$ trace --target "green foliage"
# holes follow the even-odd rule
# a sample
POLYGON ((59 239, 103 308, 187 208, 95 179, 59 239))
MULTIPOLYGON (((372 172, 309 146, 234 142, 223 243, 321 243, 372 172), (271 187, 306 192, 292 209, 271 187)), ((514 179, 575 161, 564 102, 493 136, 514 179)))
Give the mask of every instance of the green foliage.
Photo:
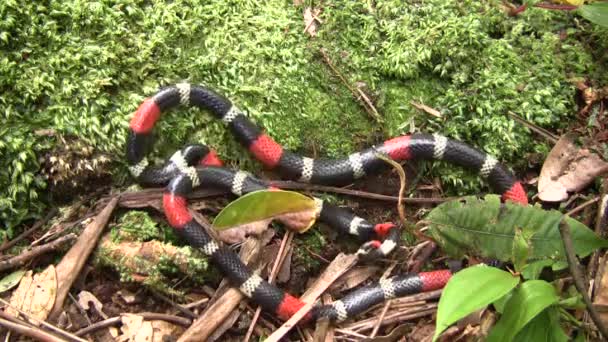
POLYGON ((3 277, 0 281, 0 293, 4 292, 16 286, 17 286, 25 274, 27 270, 17 270, 3 277))
MULTIPOLYGON (((560 320, 558 308, 551 306, 544 310, 532 319, 529 323, 525 325, 513 339, 515 341, 540 341, 565 342, 570 340, 568 336, 560 325, 559 318, 560 320)), ((585 338, 583 341, 587 341, 585 338)))
POLYGON ((133 210, 123 214, 113 226, 111 232, 111 242, 104 241, 95 256, 95 261, 102 265, 111 267, 117 271, 120 276, 121 281, 133 281, 134 275, 139 275, 145 285, 167 294, 180 294, 170 286, 172 277, 180 277, 185 274, 189 279, 199 283, 203 283, 208 274, 207 269, 208 265, 206 257, 196 250, 189 246, 179 247, 173 247, 169 243, 174 243, 178 240, 172 229, 164 224, 157 223, 146 212, 133 210), (142 243, 148 241, 156 247, 146 252, 151 254, 160 253, 160 255, 132 256, 134 250, 144 248, 142 243), (159 262, 153 262, 147 258, 157 258, 159 262))
POLYGON ((579 14, 588 20, 596 24, 604 27, 608 27, 608 3, 604 2, 597 2, 581 6, 578 10, 579 14))
POLYGON ((543 267, 550 266, 555 270, 566 267, 565 254, 558 226, 562 219, 566 219, 571 230, 575 253, 582 258, 595 250, 607 246, 608 241, 601 239, 583 224, 556 211, 545 211, 539 208, 508 203, 501 204, 498 196, 488 195, 483 199, 467 197, 460 201, 447 202, 434 209, 427 218, 431 225, 430 234, 447 252, 458 257, 466 255, 493 258, 511 262, 527 281, 520 282, 519 273, 512 275, 507 272, 484 266, 471 267, 455 274, 446 286, 439 303, 435 337, 457 320, 491 303, 501 315, 499 320, 488 336, 488 341, 505 341, 536 340, 540 337, 549 341, 564 341, 569 340, 560 325, 560 313, 572 322, 578 324, 564 309, 578 308, 581 304, 579 296, 571 291, 562 295, 564 299, 560 298, 552 284, 537 279, 543 267), (472 303, 461 303, 469 299, 472 303))
POLYGON ((438 307, 434 340, 449 326, 465 316, 494 302, 504 296, 519 284, 519 278, 499 269, 483 265, 479 265, 465 269, 455 274, 450 280, 444 289, 441 296, 438 307))
POLYGON ((551 284, 541 280, 530 280, 523 283, 514 290, 512 295, 506 304, 500 319, 491 331, 488 340, 496 342, 500 341, 505 342, 511 341, 524 326, 548 307, 557 303, 559 299, 554 288, 551 284))
MULTIPOLYGON (((323 1, 322 23, 314 40, 302 33, 302 8, 280 0, 260 1, 129 0, 107 1, 54 0, 22 2, 9 0, 0 2, 0 87, 2 91, 0 141, 0 218, 8 228, 42 210, 44 182, 39 175, 39 157, 56 142, 47 136, 34 134, 41 129, 52 129, 60 136, 75 136, 121 164, 129 117, 141 101, 160 86, 182 80, 207 84, 230 96, 281 144, 309 155, 339 157, 397 134, 417 130, 438 131, 481 147, 509 163, 525 161, 525 153, 546 150, 534 143, 528 132, 505 117, 506 110, 512 110, 545 127, 559 127, 574 111, 574 89, 567 79, 568 75, 607 78, 604 71, 592 63, 593 55, 574 34, 560 40, 559 32, 575 29, 571 14, 529 9, 516 19, 503 14, 499 0, 483 1, 433 0, 411 4, 393 0, 376 4, 360 1, 323 1), (350 83, 363 82, 385 121, 381 125, 372 121, 349 92, 322 61, 318 51, 322 46, 350 83), (444 112, 444 119, 431 118, 409 107, 409 100, 421 101, 444 112)), ((232 165, 255 171, 258 167, 218 122, 195 110, 184 110, 163 117, 158 128, 160 144, 156 144, 156 153, 165 154, 186 142, 206 142, 215 146, 232 165)), ((467 194, 480 188, 478 177, 437 164, 433 169, 447 185, 467 194)), ((116 179, 125 179, 125 167, 110 168, 116 179)))
POLYGON ((139 211, 133 210, 126 213, 120 217, 116 225, 112 229, 111 233, 114 241, 130 240, 133 241, 148 241, 154 239, 162 238, 161 230, 156 222, 144 211, 139 211))
MULTIPOLYGON (((526 261, 551 260, 553 265, 560 261, 559 265, 565 266, 565 252, 558 228, 559 222, 564 218, 562 214, 554 210, 546 211, 538 207, 520 205, 508 202, 502 205, 497 195, 488 195, 481 199, 473 196, 467 197, 459 201, 452 201, 444 203, 432 210, 426 219, 430 224, 429 233, 445 252, 458 258, 466 255, 516 262, 519 269, 526 270, 526 261), (519 237, 517 233, 519 228, 522 232, 519 237)), ((600 238, 594 232, 579 221, 565 217, 572 230, 572 237, 576 254, 581 257, 587 256, 596 249, 608 246, 608 241, 600 238)))

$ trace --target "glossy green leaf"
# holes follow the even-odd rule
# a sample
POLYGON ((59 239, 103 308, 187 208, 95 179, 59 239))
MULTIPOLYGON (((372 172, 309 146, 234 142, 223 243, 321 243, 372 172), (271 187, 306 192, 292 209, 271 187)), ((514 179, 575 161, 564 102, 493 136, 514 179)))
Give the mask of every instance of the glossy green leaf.
POLYGON ((19 283, 26 271, 24 270, 17 270, 6 276, 0 280, 0 293, 4 292, 14 287, 19 283))
POLYGON ((588 20, 596 24, 601 26, 608 27, 608 2, 596 2, 581 6, 578 10, 579 14, 588 20))
MULTIPOLYGON (((224 208, 216 217, 213 223, 213 227, 218 230, 222 230, 262 221, 276 218, 284 214, 316 211, 316 204, 314 199, 296 192, 277 190, 262 190, 247 194, 237 199, 224 208)), ((315 221, 313 215, 301 229, 301 231, 305 230, 311 226, 315 221)))
POLYGON ((502 313, 506 304, 511 297, 512 296, 512 292, 513 291, 509 292, 505 295, 492 303, 495 309, 498 313, 502 313))
POLYGON ((480 265, 462 270, 454 275, 447 284, 443 291, 438 307, 434 340, 449 326, 465 316, 494 302, 508 293, 519 283, 519 278, 505 271, 484 265, 480 265))
POLYGON ((550 306, 557 303, 559 299, 554 288, 550 283, 540 280, 531 280, 523 283, 514 291, 511 297, 504 307, 503 314, 488 336, 488 341, 495 342, 511 342, 520 330, 540 313, 550 306))
POLYGON ((514 341, 554 342, 566 342, 569 340, 568 336, 563 330, 559 323, 559 311, 554 307, 549 307, 543 311, 534 318, 518 333, 514 339, 514 341))
MULTIPOLYGON (((530 237, 527 241, 529 245, 528 260, 535 260, 550 259, 556 261, 565 261, 565 253, 562 240, 558 229, 558 225, 563 216, 560 212, 553 210, 547 211, 537 207, 520 205, 511 203, 502 204, 499 197, 495 195, 487 195, 482 199, 472 196, 460 200, 447 202, 433 209, 427 217, 430 227, 429 233, 447 254, 457 258, 469 255, 506 261, 512 261, 513 245, 515 238, 515 228, 524 227, 525 231, 530 237)), ((590 229, 583 224, 571 218, 566 218, 570 226, 575 252, 580 257, 586 256, 596 249, 603 247, 608 247, 608 240, 601 239, 590 229)))

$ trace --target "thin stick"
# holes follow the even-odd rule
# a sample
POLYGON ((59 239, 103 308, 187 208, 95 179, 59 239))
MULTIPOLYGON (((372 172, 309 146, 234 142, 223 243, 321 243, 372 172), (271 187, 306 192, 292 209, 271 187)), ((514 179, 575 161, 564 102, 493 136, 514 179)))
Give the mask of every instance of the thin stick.
POLYGON ((185 304, 181 306, 187 309, 191 309, 200 305, 207 303, 210 299, 211 298, 202 298, 202 299, 186 304, 185 304))
MULTIPOLYGON (((274 263, 268 281, 271 285, 275 279, 278 272, 279 267, 281 267, 285 259, 284 253, 287 244, 290 243, 293 237, 293 231, 287 231, 282 240, 279 250, 277 254, 277 258, 274 263)), ((256 309, 247 332, 243 340, 245 342, 249 341, 254 330, 254 328, 261 313, 261 308, 259 305, 256 309)))
POLYGON ((315 300, 338 278, 349 269, 356 264, 358 258, 354 255, 349 255, 339 254, 312 286, 312 287, 307 290, 301 298, 306 304, 302 307, 286 322, 268 337, 265 341, 268 342, 278 342, 285 335, 311 310, 314 305, 315 300))
POLYGON ((23 232, 12 240, 4 243, 0 247, 0 253, 12 247, 20 241, 32 233, 37 230, 42 226, 54 216, 55 216, 58 211, 55 207, 50 211, 49 211, 45 217, 38 221, 30 228, 23 232))
MULTIPOLYGON (((191 320, 189 319, 176 316, 158 313, 148 313, 144 312, 142 313, 137 313, 136 315, 142 316, 144 320, 161 320, 179 325, 185 327, 189 326, 191 324, 191 320)), ((79 330, 74 334, 78 336, 83 336, 94 332, 103 328, 111 326, 116 325, 122 322, 122 316, 118 316, 116 317, 112 317, 99 322, 97 322, 89 326, 79 330)))
MULTIPOLYGON (((337 187, 319 185, 289 181, 271 181, 272 185, 285 189, 296 190, 300 190, 317 191, 335 193, 370 199, 387 201, 398 202, 399 200, 399 196, 392 196, 373 193, 359 190, 355 190, 337 187)), ((462 197, 431 198, 408 198, 404 197, 402 200, 403 203, 420 204, 438 204, 448 201, 461 199, 462 197)))
POLYGON ((382 119, 378 112, 372 103, 366 95, 351 86, 344 76, 337 69, 333 64, 326 52, 325 49, 321 48, 320 52, 324 60, 333 72, 342 82, 349 90, 352 94, 357 100, 364 99, 361 103, 363 108, 378 122, 382 122, 382 119))
POLYGON ((384 320, 385 316, 391 305, 391 300, 388 300, 384 306, 382 311, 379 317, 378 318, 377 322, 374 326, 372 331, 369 337, 374 338, 378 332, 383 320, 384 320))
POLYGON ((602 321, 597 312, 594 308, 586 289, 580 267, 576 258, 573 244, 570 232, 570 228, 566 220, 566 214, 559 224, 560 232, 563 242, 570 271, 574 280, 574 284, 581 295, 591 318, 602 336, 604 340, 608 340, 608 331, 602 321))
POLYGON ((0 318, 0 326, 3 326, 8 329, 17 333, 18 334, 30 337, 36 340, 47 342, 64 342, 66 341, 41 329, 34 326, 28 326, 12 322, 3 318, 0 318))
POLYGON ((151 293, 158 298, 170 305, 174 308, 179 311, 186 316, 194 320, 197 316, 190 310, 181 305, 176 303, 172 300, 164 295, 156 291, 151 289, 151 293))
POLYGON ((568 216, 572 216, 576 214, 581 211, 588 206, 593 204, 599 201, 600 197, 599 197, 592 199, 585 202, 576 207, 569 211, 564 215, 568 216))
POLYGON ((553 144, 556 144, 558 140, 558 137, 546 130, 526 120, 513 112, 509 111, 508 110, 508 115, 513 119, 518 122, 522 124, 531 130, 535 132, 540 135, 553 144))
MULTIPOLYGON (((51 330, 61 335, 69 340, 73 341, 82 342, 87 342, 87 341, 79 337, 57 327, 45 321, 41 320, 22 310, 14 306, 10 303, 1 298, 0 297, 0 302, 8 307, 18 312, 29 320, 33 321, 37 324, 42 325, 51 330)), ((0 317, 8 318, 9 315, 3 311, 0 310, 0 317)))
POLYGON ((9 269, 21 266, 30 260, 42 254, 52 251, 56 249, 61 245, 76 238, 76 236, 73 232, 67 235, 59 238, 47 244, 35 247, 16 256, 7 260, 0 261, 0 272, 9 269))

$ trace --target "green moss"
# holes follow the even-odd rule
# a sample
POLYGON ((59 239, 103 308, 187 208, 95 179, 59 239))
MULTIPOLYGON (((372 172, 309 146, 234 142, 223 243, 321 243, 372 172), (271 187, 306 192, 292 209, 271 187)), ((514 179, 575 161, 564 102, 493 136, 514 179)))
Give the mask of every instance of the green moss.
MULTIPOLYGON (((450 0, 361 2, 357 1, 324 1, 319 37, 312 39, 303 33, 302 8, 285 1, 174 1, 124 0, 87 2, 76 0, 22 2, 7 0, 0 2, 0 88, 3 92, 0 109, 3 124, 0 128, 0 219, 8 227, 41 212, 44 182, 39 175, 39 158, 55 139, 34 134, 35 130, 53 128, 59 135, 79 137, 98 150, 113 156, 117 166, 111 168, 117 182, 126 178, 123 153, 129 117, 141 101, 160 86, 183 80, 210 85, 229 96, 283 145, 309 155, 337 157, 398 134, 416 130, 438 131, 481 147, 516 167, 526 153, 542 150, 527 131, 504 116, 509 109, 547 128, 561 127, 575 114, 574 90, 567 77, 588 76, 606 82, 606 71, 595 63, 593 58, 606 59, 598 49, 608 44, 596 27, 577 25, 572 14, 530 8, 515 19, 502 13, 499 1, 450 0), (318 55, 322 47, 350 82, 365 82, 385 123, 375 123, 318 55), (445 118, 437 120, 410 107, 410 100, 420 101, 443 112, 445 118), (558 36, 561 32, 570 33, 564 40, 558 36)), ((157 153, 165 155, 183 143, 204 141, 216 147, 229 164, 255 171, 260 169, 219 123, 199 111, 179 109, 165 116, 158 127, 157 153)), ((439 164, 432 168, 452 190, 469 193, 480 189, 480 181, 472 175, 439 164)))

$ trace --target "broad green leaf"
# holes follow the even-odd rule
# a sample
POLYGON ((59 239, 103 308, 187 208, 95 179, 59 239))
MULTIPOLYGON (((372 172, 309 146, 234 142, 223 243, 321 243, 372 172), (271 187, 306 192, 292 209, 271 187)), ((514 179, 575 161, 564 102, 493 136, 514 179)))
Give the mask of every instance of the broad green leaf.
POLYGON ((531 262, 524 267, 521 272, 523 278, 528 280, 537 279, 539 278, 540 274, 545 267, 550 266, 554 264, 554 260, 547 259, 531 262))
POLYGON ((495 309, 498 313, 502 313, 506 304, 511 297, 512 296, 512 292, 513 291, 509 292, 502 297, 492 303, 495 309))
POLYGON ((565 333, 559 323, 559 311, 554 307, 550 307, 544 310, 528 323, 524 327, 515 337, 514 341, 557 342, 566 342, 570 339, 565 333))
MULTIPOLYGON (((447 202, 433 209, 426 219, 430 222, 430 234, 446 253, 456 258, 460 258, 466 255, 473 255, 478 257, 496 259, 503 261, 511 261, 516 228, 522 226, 525 230, 526 235, 530 233, 528 259, 533 261, 547 259, 556 260, 565 260, 565 253, 558 225, 564 214, 554 210, 547 211, 537 207, 520 205, 512 203, 501 204, 499 196, 494 195, 487 195, 482 199, 472 196, 459 200, 447 202)), ((571 228, 571 233, 576 254, 580 257, 586 256, 596 249, 603 247, 608 247, 608 240, 601 239, 591 230, 583 224, 567 216, 566 220, 571 228)))
POLYGON ((514 266, 516 272, 521 272, 527 263, 530 245, 529 247, 528 239, 527 239, 523 229, 519 228, 515 228, 515 235, 513 243, 512 258, 514 266))
POLYGON ((4 292, 12 288, 18 284, 24 275, 26 271, 24 270, 17 270, 6 276, 0 280, 0 293, 4 292))
POLYGON ((504 307, 503 314, 496 325, 491 331, 488 337, 488 342, 505 342, 512 341, 515 336, 523 327, 541 312, 550 306, 557 303, 559 299, 554 288, 550 283, 540 280, 531 280, 523 283, 514 291, 511 297, 504 307))
MULTIPOLYGON (((216 217, 213 223, 213 227, 218 230, 222 230, 262 221, 274 219, 282 215, 291 213, 308 212, 314 213, 316 206, 314 199, 296 192, 277 190, 262 190, 247 194, 232 202, 221 211, 216 217)), ((310 227, 315 222, 313 214, 302 226, 297 229, 300 231, 304 231, 310 227)))
POLYGON ((462 270, 454 275, 450 280, 444 289, 438 305, 437 320, 434 340, 448 327, 455 322, 471 313, 484 307, 494 302, 508 293, 519 283, 519 278, 514 276, 508 272, 492 267, 481 265, 462 270))
POLYGON ((608 2, 596 2, 581 6, 578 10, 579 14, 588 20, 596 24, 601 26, 608 27, 608 2))

